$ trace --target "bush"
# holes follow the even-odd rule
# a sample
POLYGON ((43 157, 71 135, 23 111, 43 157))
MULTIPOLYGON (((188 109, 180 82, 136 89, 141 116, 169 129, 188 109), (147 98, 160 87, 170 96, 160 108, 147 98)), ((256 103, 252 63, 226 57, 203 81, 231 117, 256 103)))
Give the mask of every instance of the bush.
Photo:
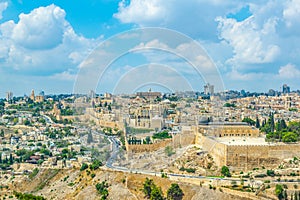
POLYGON ((162 173, 161 176, 163 178, 168 178, 167 173, 162 173))
POLYGON ((258 174, 253 177, 257 178, 263 178, 267 176, 266 174, 258 174))
POLYGON ((278 184, 277 184, 275 188, 275 193, 279 199, 282 199, 283 197, 284 190, 282 185, 278 184))
POLYGON ((36 168, 31 172, 33 173, 29 174, 29 178, 32 179, 38 174, 39 170, 40 169, 36 168))
POLYGON ((166 146, 165 149, 165 154, 169 157, 174 154, 175 154, 175 150, 174 152, 173 149, 171 146, 166 146))
POLYGON ((87 169, 88 168, 88 164, 84 163, 82 163, 82 165, 80 169, 80 171, 83 171, 87 169))
POLYGON ((101 166, 102 166, 102 162, 96 159, 96 161, 95 159, 91 165, 90 166, 91 171, 92 170, 96 170, 97 169, 101 166))
POLYGON ((75 183, 71 182, 67 184, 69 185, 68 186, 72 187, 73 185, 74 187, 75 183))
POLYGON ((185 171, 189 173, 195 173, 196 169, 194 168, 186 168, 182 167, 178 170, 183 171, 185 171))
POLYGON ((174 200, 181 200, 183 198, 184 194, 182 190, 177 183, 174 183, 170 185, 172 186, 168 189, 167 194, 167 199, 174 200))
POLYGON ((63 181, 65 182, 69 177, 70 176, 65 176, 67 177, 64 177, 63 181))
POLYGON ((108 191, 108 187, 109 187, 107 182, 105 181, 100 182, 102 183, 97 183, 96 186, 96 188, 98 192, 101 196, 101 199, 105 200, 105 198, 106 200, 109 194, 108 191))
POLYGON ((156 133, 151 137, 154 139, 164 139, 171 138, 173 137, 169 135, 168 131, 161 131, 163 132, 156 133))
POLYGON ((273 176, 271 177, 275 176, 275 174, 274 170, 267 170, 267 175, 269 176, 273 176))
POLYGON ((228 167, 227 166, 223 166, 221 169, 221 174, 228 177, 231 177, 231 175, 228 167))
POLYGON ((37 196, 30 194, 18 192, 14 192, 15 197, 20 200, 29 200, 27 199, 34 200, 46 200, 45 198, 41 196, 37 196))

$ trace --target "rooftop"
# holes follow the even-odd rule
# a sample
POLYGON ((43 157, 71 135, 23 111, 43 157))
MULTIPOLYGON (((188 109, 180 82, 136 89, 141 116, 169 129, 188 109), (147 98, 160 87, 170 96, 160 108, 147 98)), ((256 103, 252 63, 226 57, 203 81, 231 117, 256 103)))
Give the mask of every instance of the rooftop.
POLYGON ((223 144, 230 145, 276 145, 273 143, 266 142, 264 137, 250 138, 252 137, 223 137, 219 138, 215 138, 215 140, 223 144))

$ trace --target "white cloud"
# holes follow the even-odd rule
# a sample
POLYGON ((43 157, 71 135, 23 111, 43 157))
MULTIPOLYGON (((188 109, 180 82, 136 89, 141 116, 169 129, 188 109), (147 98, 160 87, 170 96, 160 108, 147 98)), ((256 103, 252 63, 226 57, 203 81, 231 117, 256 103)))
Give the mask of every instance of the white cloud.
POLYGON ((226 76, 232 80, 237 81, 252 81, 258 79, 256 78, 261 78, 265 75, 262 73, 241 73, 235 70, 232 71, 227 73, 226 76))
POLYGON ((290 28, 294 26, 298 26, 296 27, 299 28, 300 20, 300 1, 298 0, 289 0, 288 2, 287 0, 286 6, 283 12, 283 17, 285 21, 287 27, 290 28))
POLYGON ((151 1, 145 0, 132 0, 129 5, 126 5, 126 4, 124 0, 119 3, 119 13, 116 13, 114 16, 119 19, 124 23, 132 23, 132 22, 140 24, 153 23, 157 23, 162 20, 161 19, 165 18, 166 12, 165 8, 160 5, 160 1, 156 0, 151 1))
POLYGON ((3 18, 2 14, 4 10, 5 11, 6 10, 8 6, 8 2, 0 2, 0 20, 3 18))
POLYGON ((46 7, 42 7, 35 9, 28 14, 20 14, 18 22, 14 28, 12 34, 12 39, 22 46, 26 48, 33 49, 50 49, 56 47, 62 43, 64 31, 69 25, 64 18, 66 14, 64 10, 52 4, 52 5, 46 7))
MULTIPOLYGON (((264 0, 259 2, 250 0, 246 1, 221 1, 217 0, 213 1, 196 0, 192 0, 187 3, 184 1, 177 1, 175 4, 172 0, 158 1, 133 0, 129 1, 122 1, 119 6, 119 11, 114 16, 124 23, 134 23, 141 27, 154 26, 159 26, 173 29, 189 35, 194 38, 201 41, 205 41, 206 46, 219 43, 221 49, 217 51, 211 51, 211 58, 217 58, 216 62, 222 62, 227 66, 222 68, 232 71, 232 68, 249 71, 256 64, 254 71, 265 67, 266 64, 275 63, 283 63, 291 60, 297 63, 300 62, 299 56, 297 56, 300 51, 299 43, 300 23, 299 0, 280 1, 264 0), (227 17, 229 13, 234 14, 248 6, 250 10, 251 17, 247 19, 241 19, 237 20, 227 17), (226 60, 220 59, 222 54, 226 54, 226 60), (218 52, 223 50, 227 52, 218 52)), ((275 69, 267 69, 275 74, 279 67, 275 69)))
POLYGON ((119 5, 118 13, 114 13, 114 17, 125 23, 133 23, 143 27, 152 26, 159 26, 174 29, 190 36, 202 37, 202 39, 212 39, 216 40, 217 38, 216 30, 217 24, 214 20, 217 15, 226 15, 228 11, 241 4, 237 1, 221 1, 217 0, 211 1, 196 0, 182 1, 165 0, 161 1, 157 0, 137 0, 125 1, 123 0, 119 5))
POLYGON ((298 78, 299 80, 300 76, 300 70, 294 65, 290 63, 284 66, 281 66, 278 72, 279 78, 286 79, 294 79, 298 78))
POLYGON ((51 76, 50 75, 50 79, 58 80, 69 81, 75 81, 75 80, 77 76, 77 74, 73 74, 69 71, 63 71, 65 72, 58 73, 51 76))
POLYGON ((248 18, 243 20, 238 20, 224 16, 217 17, 219 36, 221 40, 227 42, 233 48, 232 53, 234 54, 223 63, 228 66, 226 76, 233 83, 239 81, 245 83, 245 88, 255 88, 254 86, 261 88, 273 88, 275 84, 280 86, 283 80, 289 84, 299 85, 299 69, 295 66, 300 66, 299 54, 300 50, 299 44, 300 40, 300 0, 276 1, 268 0, 263 3, 249 3, 250 11, 252 15, 248 18), (283 63, 295 63, 280 67, 283 63), (261 80, 261 84, 255 84, 257 79, 261 80))
POLYGON ((280 52, 280 48, 275 44, 266 40, 274 34, 275 34, 276 18, 271 18, 266 21, 261 29, 259 29, 255 21, 255 17, 253 16, 243 21, 238 22, 234 19, 220 18, 216 18, 219 23, 220 37, 228 42, 234 49, 234 57, 230 60, 235 63, 266 63, 274 61, 280 52))
POLYGON ((157 39, 155 39, 151 41, 146 43, 141 43, 137 46, 132 49, 132 51, 134 51, 140 49, 147 49, 151 48, 149 49, 153 48, 166 50, 170 50, 170 48, 168 47, 169 46, 161 42, 157 39))
POLYGON ((102 37, 95 39, 88 39, 76 34, 72 27, 65 18, 66 14, 64 10, 54 4, 44 7, 40 7, 33 10, 28 14, 19 14, 19 21, 15 22, 11 20, 0 24, 0 41, 1 45, 0 50, 0 67, 13 69, 16 72, 22 73, 47 75, 62 72, 77 66, 100 41, 102 37))

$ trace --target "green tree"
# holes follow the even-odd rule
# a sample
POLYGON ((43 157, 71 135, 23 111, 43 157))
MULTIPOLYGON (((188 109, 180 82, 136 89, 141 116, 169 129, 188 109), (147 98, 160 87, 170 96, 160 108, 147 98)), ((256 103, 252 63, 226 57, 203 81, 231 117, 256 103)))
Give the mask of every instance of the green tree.
POLYGON ((298 135, 296 133, 290 132, 285 132, 282 138, 282 141, 285 142, 289 143, 290 142, 297 142, 298 138, 298 135))
POLYGON ((224 104, 223 107, 235 107, 237 106, 233 103, 230 103, 228 102, 224 104))
POLYGON ((148 135, 145 139, 146 144, 150 144, 151 140, 151 139, 148 135))
POLYGON ((150 200, 164 200, 164 198, 161 188, 156 186, 157 185, 154 185, 151 190, 151 195, 150 200))
POLYGON ((102 162, 99 160, 95 159, 92 164, 91 164, 89 168, 92 170, 96 170, 97 169, 101 166, 102 166, 102 162))
POLYGON ((83 171, 88 168, 88 164, 84 163, 82 163, 82 165, 80 169, 80 171, 83 171))
POLYGON ((283 199, 283 195, 284 191, 283 186, 281 184, 277 184, 275 188, 275 193, 277 196, 279 200, 283 199))
POLYGON ((14 193, 15 197, 19 200, 46 200, 45 198, 41 196, 37 196, 30 194, 26 193, 16 192, 14 190, 14 193))
POLYGON ((143 184, 143 188, 142 190, 144 193, 146 198, 150 198, 151 196, 151 192, 154 185, 155 185, 152 179, 149 179, 148 176, 143 184))
POLYGON ((108 195, 109 195, 108 190, 109 185, 108 184, 106 181, 102 181, 101 183, 97 183, 96 186, 96 188, 98 192, 101 196, 101 200, 103 200, 107 199, 108 195))
POLYGON ((269 119, 270 128, 270 132, 274 132, 275 128, 274 115, 275 114, 271 113, 269 119))
POLYGON ((168 189, 167 194, 167 199, 170 200, 182 200, 182 199, 184 195, 183 191, 182 190, 177 183, 174 183, 170 185, 172 186, 168 189))
POLYGON ((4 137, 4 130, 1 130, 0 135, 0 137, 4 137))
POLYGON ((256 117, 256 128, 260 128, 260 123, 258 117, 256 117))
POLYGON ((12 154, 10 154, 9 163, 12 164, 14 163, 14 160, 12 154))
POLYGON ((62 154, 66 154, 70 151, 69 150, 65 148, 65 149, 62 150, 62 154))
POLYGON ((274 170, 267 170, 267 175, 269 176, 273 176, 271 177, 275 176, 275 174, 274 170))
POLYGON ((167 130, 157 133, 156 133, 151 137, 154 139, 163 139, 172 138, 172 137, 167 130))
POLYGON ((14 118, 13 121, 14 124, 17 124, 19 120, 17 119, 19 118, 14 118))
POLYGON ((23 122, 25 126, 29 126, 31 124, 29 120, 24 120, 24 122, 23 122))
POLYGON ((250 118, 247 117, 243 119, 242 122, 245 122, 249 125, 254 126, 255 125, 255 121, 250 118))
POLYGON ((227 177, 231 177, 230 171, 228 167, 226 166, 222 166, 221 170, 221 174, 227 177))

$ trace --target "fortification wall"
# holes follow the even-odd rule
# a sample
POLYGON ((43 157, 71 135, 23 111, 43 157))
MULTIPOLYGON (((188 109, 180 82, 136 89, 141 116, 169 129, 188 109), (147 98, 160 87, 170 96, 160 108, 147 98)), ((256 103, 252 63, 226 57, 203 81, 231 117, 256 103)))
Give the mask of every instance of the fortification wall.
POLYGON ((216 164, 220 167, 224 165, 229 166, 233 170, 239 170, 241 171, 246 170, 250 170, 254 168, 261 167, 263 166, 267 168, 276 168, 280 164, 282 160, 295 157, 300 157, 300 143, 294 144, 287 144, 281 143, 266 145, 229 145, 223 144, 218 142, 212 138, 204 136, 200 133, 196 133, 195 143, 202 146, 203 150, 208 152, 213 157, 216 164))
POLYGON ((173 147, 178 148, 192 144, 195 144, 195 134, 193 133, 187 132, 189 133, 185 133, 177 134, 175 136, 174 135, 172 139, 173 145, 172 143, 173 147))
POLYGON ((196 143, 195 142, 195 135, 192 133, 188 133, 184 134, 178 134, 169 139, 161 140, 158 141, 152 144, 148 144, 132 145, 128 144, 128 142, 126 142, 126 149, 130 152, 148 152, 155 151, 161 148, 165 148, 167 146, 171 146, 174 148, 178 148, 192 144, 196 143))
POLYGON ((143 144, 139 145, 135 144, 131 145, 131 144, 126 145, 127 151, 132 152, 139 153, 144 152, 148 152, 155 151, 166 146, 171 145, 172 141, 172 139, 167 139, 163 140, 160 140, 162 141, 152 144, 143 144))
POLYGON ((282 159, 291 158, 297 156, 295 157, 300 157, 300 143, 296 144, 283 144, 272 146, 270 146, 269 151, 269 156, 272 157, 276 157, 280 159, 282 159))
POLYGON ((225 144, 219 143, 211 138, 200 135, 200 137, 198 134, 198 144, 203 147, 202 148, 203 150, 208 152, 213 158, 215 162, 218 166, 221 166, 226 165, 227 150, 227 146, 225 144))
POLYGON ((300 144, 272 144, 270 145, 237 145, 227 146, 226 165, 231 166, 232 169, 239 170, 249 170, 258 167, 274 168, 278 166, 283 159, 295 157, 300 157, 300 144))

